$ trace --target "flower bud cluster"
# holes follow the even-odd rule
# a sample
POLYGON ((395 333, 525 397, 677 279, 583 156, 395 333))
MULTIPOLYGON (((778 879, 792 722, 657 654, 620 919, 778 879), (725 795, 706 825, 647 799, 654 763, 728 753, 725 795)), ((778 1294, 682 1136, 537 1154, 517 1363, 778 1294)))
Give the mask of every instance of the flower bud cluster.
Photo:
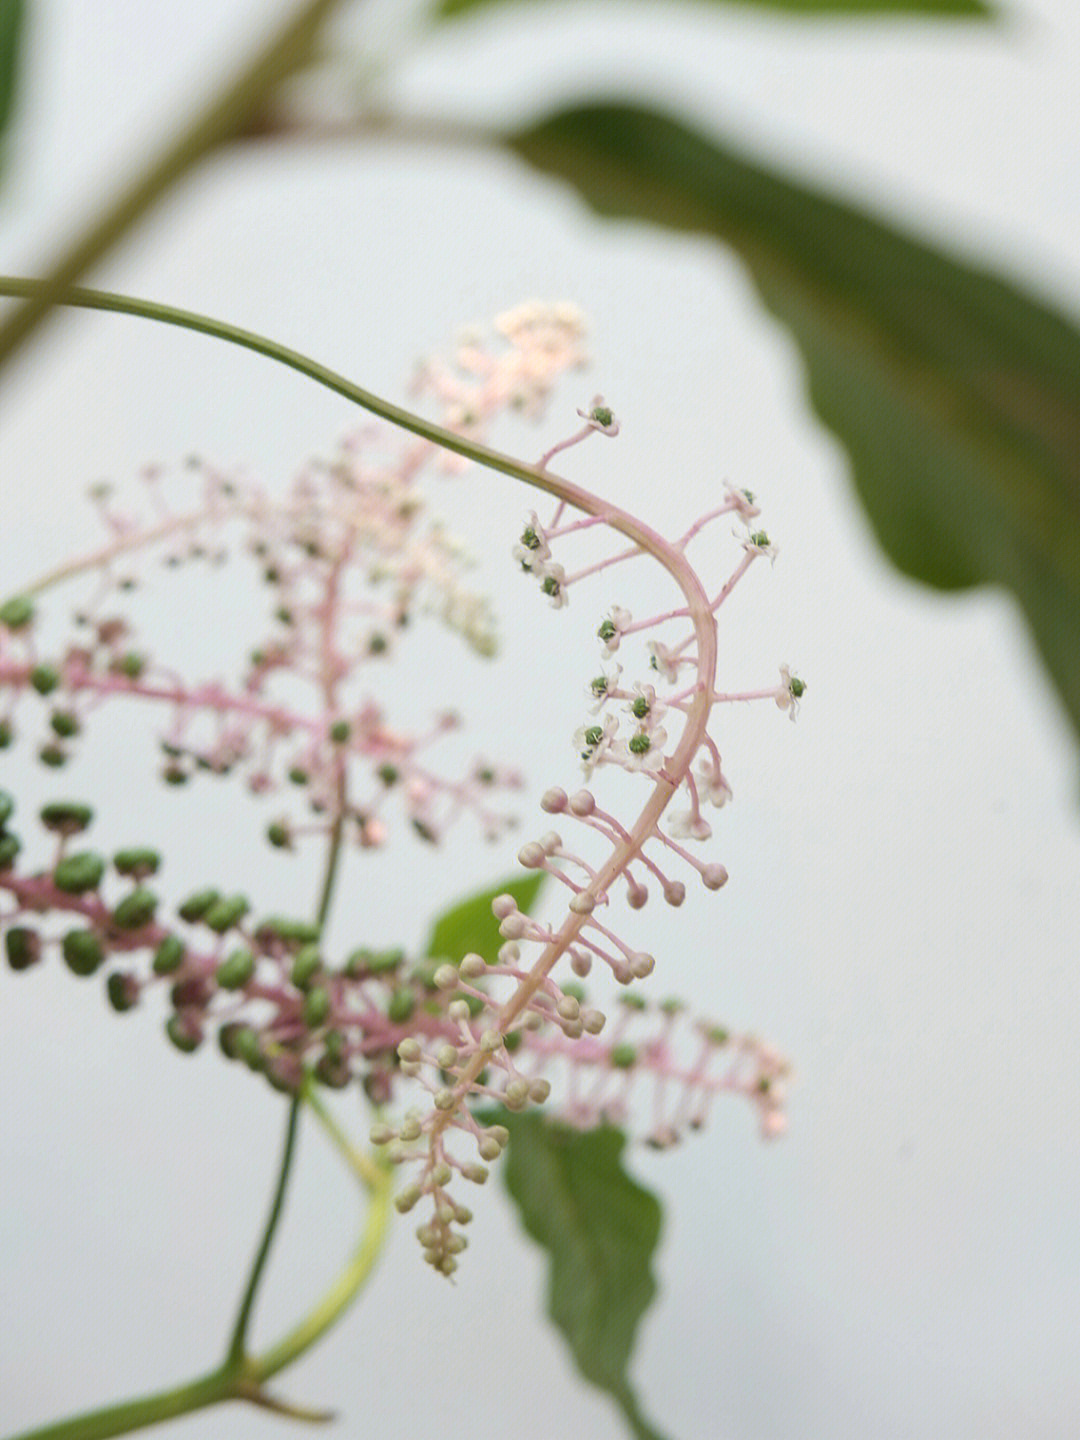
MULTIPOLYGON (((519 774, 480 757, 463 778, 442 777, 427 764, 425 752, 460 723, 447 711, 412 729, 401 727, 369 693, 371 667, 390 660, 418 617, 432 614, 484 656, 496 648, 489 604, 464 583, 469 562, 441 524, 430 520, 421 486, 424 472, 445 452, 374 425, 345 440, 334 457, 306 464, 283 497, 194 459, 188 462, 182 506, 172 504, 164 471, 147 466, 141 474, 142 503, 125 502, 105 483, 90 492, 106 538, 54 576, 91 575, 97 586, 75 615, 76 637, 45 654, 35 602, 19 595, 0 606, 0 747, 12 743, 21 710, 34 695, 48 705, 38 758, 49 767, 65 765, 91 713, 117 696, 149 704, 161 715, 162 779, 178 786, 198 775, 241 774, 255 795, 303 796, 306 803, 299 815, 294 802, 271 819, 265 831, 272 846, 289 849, 306 836, 326 833, 344 816, 354 841, 365 849, 384 845, 395 802, 422 840, 436 841, 463 811, 473 812, 488 839, 500 835, 510 820, 490 802, 493 790, 520 786, 519 774), (183 677, 167 658, 152 658, 123 612, 120 598, 144 580, 151 562, 222 561, 236 548, 254 561, 268 593, 269 628, 234 683, 183 677)), ((426 383, 443 399, 450 427, 469 434, 508 406, 536 414, 560 370, 581 363, 581 320, 571 307, 530 305, 503 316, 497 325, 506 343, 497 355, 470 340, 459 347, 455 368, 425 367, 426 383)))
MULTIPOLYGON (((318 926, 277 916, 254 919, 247 897, 206 887, 181 900, 170 920, 149 881, 160 870, 160 855, 146 847, 131 847, 107 856, 82 847, 93 813, 79 802, 52 802, 39 816, 55 847, 49 867, 21 870, 12 797, 0 791, 0 935, 10 968, 24 972, 55 953, 76 977, 103 976, 109 1004, 122 1014, 157 989, 169 997, 166 1033, 179 1052, 192 1053, 214 1034, 221 1052, 288 1094, 311 1082, 337 1089, 358 1083, 377 1107, 424 1094, 428 1106, 408 1108, 396 1123, 378 1122, 370 1136, 392 1162, 418 1171, 397 1196, 398 1209, 408 1212, 426 1194, 434 1204, 421 1236, 429 1262, 447 1274, 455 1267, 469 1213, 449 1192, 453 1178, 481 1185, 508 1141, 506 1128, 473 1112, 499 1106, 515 1112, 553 1099, 554 1112, 571 1124, 628 1123, 632 1087, 653 1084, 648 1143, 665 1146, 702 1124, 715 1095, 741 1093, 758 1109, 764 1134, 780 1133, 785 1066, 769 1047, 692 1018, 678 1001, 648 1006, 634 994, 624 996, 612 1026, 576 981, 557 986, 551 978, 532 994, 509 1025, 501 995, 512 995, 524 978, 521 942, 543 940, 548 932, 503 894, 492 905, 505 940, 493 962, 469 953, 456 962, 438 957, 410 961, 404 951, 358 948, 334 961, 325 953, 318 926), (451 1134, 468 1142, 463 1154, 449 1142, 451 1134), (467 1084, 467 1105, 458 1105, 457 1089, 467 1084)), ((647 974, 652 957, 640 957, 633 973, 647 974)))

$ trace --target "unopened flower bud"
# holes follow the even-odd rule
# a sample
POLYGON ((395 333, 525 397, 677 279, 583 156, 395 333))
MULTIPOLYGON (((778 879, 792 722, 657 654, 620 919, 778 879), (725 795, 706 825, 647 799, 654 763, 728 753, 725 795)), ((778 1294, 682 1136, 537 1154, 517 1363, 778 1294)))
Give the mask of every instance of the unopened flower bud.
POLYGON ((581 818, 591 815, 595 809, 596 802, 594 796, 585 788, 575 793, 569 802, 569 808, 574 815, 581 818))
POLYGON ((433 978, 435 986, 441 990, 448 991, 457 988, 459 978, 457 968, 451 964, 443 964, 435 970, 433 978))
POLYGON ((419 1184, 414 1183, 404 1188, 395 1198, 395 1206, 400 1213, 407 1213, 414 1207, 421 1197, 423 1192, 419 1184))
POLYGON ((714 891, 720 889, 728 881, 728 873, 722 865, 713 863, 705 866, 702 872, 702 879, 706 888, 714 891))
POLYGON ((545 812, 554 814, 563 812, 567 805, 567 795, 563 789, 556 787, 546 791, 541 800, 541 807, 545 812))
POLYGON ((517 857, 520 864, 527 869, 535 869, 542 868, 546 859, 545 850, 540 842, 530 841, 521 847, 517 857))

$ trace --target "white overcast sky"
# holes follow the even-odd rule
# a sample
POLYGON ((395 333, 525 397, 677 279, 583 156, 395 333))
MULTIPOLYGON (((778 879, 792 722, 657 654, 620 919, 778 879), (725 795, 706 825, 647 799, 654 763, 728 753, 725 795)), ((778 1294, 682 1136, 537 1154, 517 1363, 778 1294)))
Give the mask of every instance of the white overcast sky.
MULTIPOLYGON (((788 1138, 766 1149, 735 1101, 679 1152, 630 1161, 667 1204, 661 1297, 641 1336, 636 1372, 645 1406, 675 1440, 1051 1440, 1080 1431, 1079 815, 1077 750, 1011 601, 1000 594, 935 597, 889 569, 854 502, 844 455, 807 409, 798 353, 760 308, 738 261, 694 240, 599 225, 566 193, 500 159, 433 151, 296 147, 225 155, 183 186, 94 277, 100 284, 210 313, 281 339, 399 400, 415 357, 524 297, 575 299, 592 319, 593 373, 565 387, 543 434, 566 434, 575 408, 601 389, 624 421, 619 440, 567 458, 565 468, 676 534, 713 502, 723 479, 756 490, 780 554, 726 610, 722 652, 731 686, 769 680, 786 661, 810 683, 795 727, 771 707, 732 718, 722 746, 736 798, 711 843, 733 877, 724 892, 635 922, 658 959, 655 994, 679 992, 722 1021, 770 1036, 795 1062, 788 1138)), ((537 112, 559 97, 638 85, 761 154, 875 207, 920 234, 983 259, 1080 316, 1080 14, 1070 0, 1022 0, 998 28, 888 22, 799 24, 733 7, 554 5, 456 33, 405 60, 393 93, 412 106, 466 118, 537 112)), ((187 1061, 164 1046, 149 1015, 119 1020, 55 965, 0 980, 2 1417, 6 1431, 184 1379, 215 1360, 272 1182, 281 1105, 209 1053, 187 1061)), ((195 451, 278 482, 355 422, 345 403, 255 357, 123 318, 78 316, 57 324, 6 385, 0 424, 0 589, 6 594, 86 535, 85 484, 195 451)), ((458 1285, 432 1280, 404 1223, 358 1311, 280 1385, 284 1394, 339 1410, 334 1435, 620 1436, 608 1402, 571 1381, 558 1338, 541 1321, 542 1264, 487 1193, 458 1285)), ((65 229, 102 202, 281 4, 54 0, 34 10, 25 120, 0 210, 0 270, 39 272, 65 229)), ((543 787, 575 782, 570 737, 596 656, 588 635, 595 612, 628 599, 614 582, 553 615, 505 558, 530 499, 499 478, 472 476, 439 489, 435 501, 478 552, 508 639, 506 659, 484 674, 447 647, 406 666, 395 703, 460 706, 489 750, 529 770, 522 825, 531 835, 543 787)), ((180 888, 221 867, 235 887, 304 905, 314 878, 246 842, 263 824, 244 797, 209 790, 160 800, 128 731, 120 745, 96 744, 70 784, 101 794, 101 839, 160 841, 180 888)), ((466 826, 435 863, 409 846, 349 870, 339 941, 423 941, 427 911, 512 869, 511 851, 484 851, 466 826)), ((306 1139, 286 1236, 258 1318, 267 1338, 286 1324, 352 1243, 354 1193, 313 1132, 306 1139)), ((256 1440, 283 1422, 243 1411, 178 1421, 161 1435, 256 1440)), ((0 784, 39 795, 57 788, 12 751, 0 758, 0 784)), ((208 634, 176 639, 209 675, 219 661, 208 634)), ((177 614, 163 591, 150 613, 162 626, 177 614)), ((395 6, 368 7, 388 36, 395 6)))

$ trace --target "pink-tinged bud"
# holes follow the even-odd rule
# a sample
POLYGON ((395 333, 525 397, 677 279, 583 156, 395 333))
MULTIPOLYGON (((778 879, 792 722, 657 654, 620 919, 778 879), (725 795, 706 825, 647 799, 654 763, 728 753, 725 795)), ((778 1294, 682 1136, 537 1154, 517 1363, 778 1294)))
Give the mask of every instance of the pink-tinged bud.
POLYGON ((672 881, 665 884, 663 893, 665 901, 673 907, 681 906, 685 899, 686 893, 686 886, 681 881, 672 881))
POLYGON ((499 932, 504 939, 515 940, 523 938, 527 929, 527 921, 525 915, 515 911, 508 914, 500 921, 499 932))
POLYGON ((547 857, 543 845, 535 841, 531 841, 522 846, 518 853, 518 861, 524 868, 531 869, 542 868, 547 857))
POLYGON ((712 863, 705 866, 702 871, 702 879, 706 888, 714 891, 720 889, 728 880, 728 873, 724 867, 717 863, 712 863))
POLYGON ((503 920, 517 911, 517 903, 513 896, 508 894, 504 894, 495 898, 492 902, 492 913, 498 919, 503 920))
POLYGON ((541 800, 541 807, 545 812, 554 814, 561 813, 567 808, 567 796, 565 790, 555 787, 545 792, 541 800))
POLYGON ((573 897, 569 905, 570 910, 579 915, 590 915, 596 907, 596 898, 587 891, 581 891, 573 897))
POLYGON ((588 790, 582 789, 575 793, 568 803, 572 814, 580 818, 585 818, 594 812, 596 804, 594 796, 588 790))

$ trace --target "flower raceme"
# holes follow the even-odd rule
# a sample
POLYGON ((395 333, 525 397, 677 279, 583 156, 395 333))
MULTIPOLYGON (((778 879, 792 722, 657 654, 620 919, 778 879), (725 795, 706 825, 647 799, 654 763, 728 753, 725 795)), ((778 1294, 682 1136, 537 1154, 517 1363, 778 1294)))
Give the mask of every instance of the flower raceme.
MULTIPOLYGON (((469 1212, 453 1192, 455 1177, 482 1183, 508 1132, 483 1112, 545 1103, 576 1125, 626 1121, 631 1087, 650 1077, 654 1096, 647 1138, 662 1146, 702 1123, 712 1097, 725 1090, 745 1094, 757 1107, 766 1136, 781 1132, 784 1063, 768 1045, 692 1019, 680 1003, 645 1004, 623 989, 610 1026, 581 983, 605 969, 621 988, 650 975, 655 958, 622 939, 611 911, 644 907, 653 889, 677 908, 691 876, 712 891, 727 881, 725 867, 688 849, 712 836, 707 814, 731 800, 712 721, 721 704, 770 698, 792 718, 806 686, 784 666, 776 685, 728 694, 717 690, 717 621, 722 605, 758 558, 776 556, 749 492, 728 490, 722 503, 675 540, 549 470, 554 457, 594 435, 617 436, 619 420, 598 396, 571 437, 549 449, 525 477, 555 500, 550 516, 528 515, 513 557, 555 609, 564 609, 593 576, 645 555, 668 571, 683 597, 677 608, 641 620, 619 605, 597 619, 601 669, 585 683, 590 714, 572 739, 586 788, 550 787, 541 802, 554 827, 519 847, 526 879, 491 899, 498 936, 491 952, 409 961, 403 952, 356 949, 335 964, 324 952, 318 927, 274 917, 253 921, 247 899, 208 888, 185 899, 169 920, 146 883, 160 864, 152 850, 105 856, 72 848, 90 821, 84 806, 58 804, 41 815, 55 842, 49 868, 20 871, 10 798, 0 795, 0 919, 10 964, 21 970, 54 947, 76 975, 105 969, 113 1008, 128 1011, 153 984, 170 989, 169 1038, 185 1051, 216 1030, 222 1050, 285 1090, 360 1082, 380 1114, 370 1138, 411 1176, 397 1197, 400 1210, 431 1202, 418 1232, 428 1261, 445 1274, 455 1269, 469 1212), (740 556, 724 580, 709 589, 686 556, 691 540, 725 516, 739 526, 740 556), (590 532, 616 538, 613 553, 574 571, 558 558, 571 536, 590 532), (545 923, 528 913, 536 878, 545 875, 567 896, 561 919, 545 923), (610 802, 594 793, 621 770, 631 776, 610 802), (624 681, 635 645, 643 654, 641 673, 624 681), (43 934, 39 917, 51 913, 66 930, 43 934), (641 799, 635 816, 624 809, 636 786, 641 799)), ((457 472, 461 463, 422 439, 390 449, 373 427, 348 440, 335 458, 306 466, 283 501, 201 465, 202 503, 170 510, 149 472, 150 514, 119 509, 103 491, 96 498, 110 538, 52 578, 87 572, 98 579, 75 641, 51 660, 41 659, 33 604, 23 596, 0 608, 0 724, 7 740, 34 695, 51 707, 41 760, 60 764, 103 699, 129 699, 161 709, 167 781, 240 769, 254 795, 305 792, 309 815, 280 814, 266 829, 271 844, 289 847, 311 833, 350 834, 362 849, 386 843, 390 797, 398 796, 417 835, 436 842, 459 811, 473 810, 488 836, 500 834, 505 820, 490 809, 484 792, 517 776, 480 760, 463 782, 436 777, 420 755, 453 721, 442 715, 418 735, 391 724, 381 705, 355 688, 395 651, 414 612, 433 612, 482 654, 493 651, 493 623, 484 601, 466 589, 461 550, 426 517, 419 477, 432 464, 457 472), (272 594, 274 625, 235 687, 187 680, 145 656, 115 604, 141 556, 173 563, 217 549, 225 524, 237 525, 272 594), (277 692, 279 681, 302 682, 314 698, 307 710, 277 692)), ((501 352, 465 336, 452 363, 426 362, 416 386, 440 401, 447 428, 476 440, 503 407, 538 415, 559 373, 583 363, 581 318, 569 307, 528 304, 500 318, 501 352)))

